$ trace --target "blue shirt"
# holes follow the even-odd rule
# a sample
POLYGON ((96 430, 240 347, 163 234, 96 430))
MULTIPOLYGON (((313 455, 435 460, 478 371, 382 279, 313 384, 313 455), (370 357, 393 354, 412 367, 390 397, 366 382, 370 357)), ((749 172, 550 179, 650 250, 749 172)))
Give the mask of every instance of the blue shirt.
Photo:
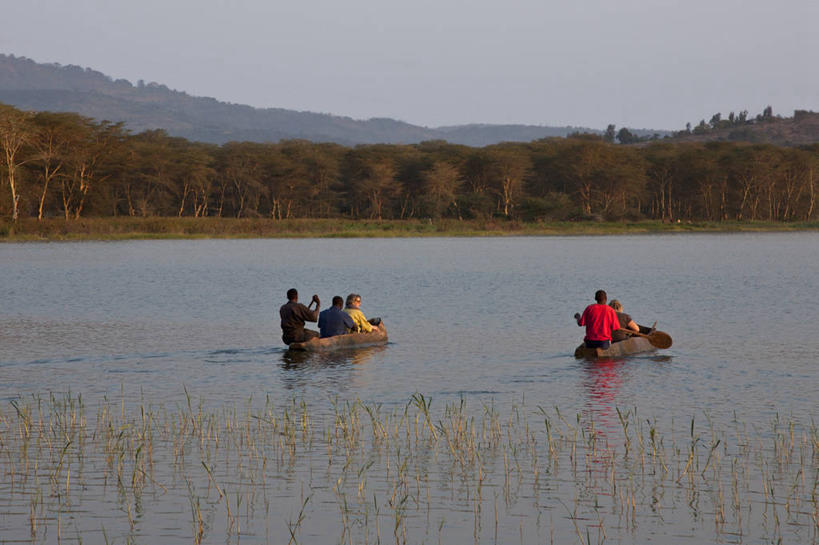
POLYGON ((355 327, 355 323, 351 317, 341 309, 333 306, 319 313, 318 325, 320 330, 320 335, 322 338, 345 334, 348 330, 355 327))

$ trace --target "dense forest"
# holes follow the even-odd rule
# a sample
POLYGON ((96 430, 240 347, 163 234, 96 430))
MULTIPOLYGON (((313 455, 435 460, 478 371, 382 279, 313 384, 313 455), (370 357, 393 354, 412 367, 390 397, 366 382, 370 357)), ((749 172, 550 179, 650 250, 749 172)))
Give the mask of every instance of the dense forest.
POLYGON ((615 145, 599 135, 586 134, 475 148, 436 141, 410 145, 361 145, 354 147, 294 140, 271 143, 231 142, 221 145, 192 142, 157 130, 131 134, 120 124, 100 122, 74 114, 24 111, 0 104, 0 214, 13 220, 23 217, 64 217, 155 216, 392 219, 431 218, 504 218, 525 221, 652 219, 665 221, 708 220, 810 221, 816 218, 817 174, 819 170, 819 144, 797 147, 721 142, 702 143, 657 141, 640 146, 615 145))

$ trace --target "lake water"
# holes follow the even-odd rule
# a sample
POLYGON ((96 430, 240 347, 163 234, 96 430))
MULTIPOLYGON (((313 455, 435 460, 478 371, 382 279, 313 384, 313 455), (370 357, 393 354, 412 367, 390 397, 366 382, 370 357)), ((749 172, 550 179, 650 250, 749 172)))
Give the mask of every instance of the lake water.
MULTIPOLYGON (((819 232, 766 234, 697 234, 595 237, 146 241, 0 245, 0 422, 8 427, 1 451, 0 542, 66 542, 175 543, 439 543, 681 543, 767 541, 817 543, 817 402, 819 390, 819 232), (114 467, 109 450, 94 451, 93 432, 106 403, 118 409, 121 424, 149 404, 167 431, 198 410, 222 415, 228 406, 260 423, 261 412, 308 411, 316 427, 285 470, 264 465, 246 473, 220 458, 217 477, 202 469, 211 453, 179 467, 177 450, 162 456, 159 434, 145 500, 137 501, 135 488, 97 479, 114 467), (316 292, 326 309, 333 295, 362 294, 365 315, 383 317, 391 338, 388 346, 315 356, 289 353, 281 344, 277 312, 289 287, 297 287, 305 303, 316 292), (656 325, 675 339, 672 349, 604 363, 580 362, 572 356, 584 333, 572 320, 602 287, 640 323, 656 325), (331 451, 345 402, 399 414, 417 405, 421 393, 438 431, 422 436, 400 438, 411 451, 382 450, 367 436, 343 464, 319 450, 331 451), (89 420, 86 452, 72 439, 32 448, 19 430, 20 406, 58 405, 55 399, 81 399, 89 420), (613 487, 615 473, 628 481, 636 447, 625 448, 625 440, 642 441, 649 428, 663 434, 668 458, 686 462, 685 449, 692 445, 703 477, 684 485, 693 472, 678 466, 660 481, 666 492, 655 497, 643 486, 613 487), (456 406, 478 427, 496 412, 508 440, 482 442, 477 481, 453 445, 438 437, 456 406), (611 476, 604 492, 587 482, 596 468, 588 434, 608 442, 611 476), (395 476, 403 455, 415 472, 396 500, 395 476), (37 457, 48 470, 23 479, 19 460, 37 457), (550 452, 544 420, 561 428, 564 441, 550 452), (578 440, 573 429, 585 438, 586 456, 578 469, 578 440), (692 496, 702 494, 711 507, 694 510, 692 496), (200 526, 192 497, 210 514, 200 526), (780 429, 792 451, 784 468, 780 429), (740 498, 721 516, 721 497, 740 498), (766 487, 787 489, 784 498, 770 498, 766 487), (708 476, 720 462, 734 472, 708 476), (731 483, 744 483, 745 495, 730 493, 731 483)), ((283 463, 284 453, 269 455, 283 463)))

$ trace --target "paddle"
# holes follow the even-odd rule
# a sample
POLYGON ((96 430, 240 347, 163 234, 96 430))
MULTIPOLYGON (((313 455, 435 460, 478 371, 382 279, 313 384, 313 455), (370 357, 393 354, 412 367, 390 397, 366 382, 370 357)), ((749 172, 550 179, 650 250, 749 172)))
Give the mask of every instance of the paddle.
POLYGON ((672 347, 672 338, 667 333, 660 331, 653 331, 652 333, 648 334, 641 333, 630 330, 620 330, 626 332, 631 335, 643 337, 647 338, 652 345, 661 349, 666 349, 672 347))

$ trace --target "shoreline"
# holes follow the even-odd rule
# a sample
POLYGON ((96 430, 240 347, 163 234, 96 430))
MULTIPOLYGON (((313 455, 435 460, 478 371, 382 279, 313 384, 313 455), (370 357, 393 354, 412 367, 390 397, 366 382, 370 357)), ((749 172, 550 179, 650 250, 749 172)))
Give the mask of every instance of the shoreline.
POLYGON ((548 222, 526 223, 504 219, 480 220, 380 220, 306 219, 277 220, 270 218, 167 218, 158 217, 138 218, 127 217, 123 218, 85 218, 70 220, 52 218, 40 221, 29 217, 15 223, 0 220, 0 242, 114 241, 118 240, 291 238, 404 238, 449 237, 550 236, 598 236, 697 233, 743 233, 819 231, 819 222, 773 222, 745 221, 664 223, 659 221, 609 222, 548 222))

